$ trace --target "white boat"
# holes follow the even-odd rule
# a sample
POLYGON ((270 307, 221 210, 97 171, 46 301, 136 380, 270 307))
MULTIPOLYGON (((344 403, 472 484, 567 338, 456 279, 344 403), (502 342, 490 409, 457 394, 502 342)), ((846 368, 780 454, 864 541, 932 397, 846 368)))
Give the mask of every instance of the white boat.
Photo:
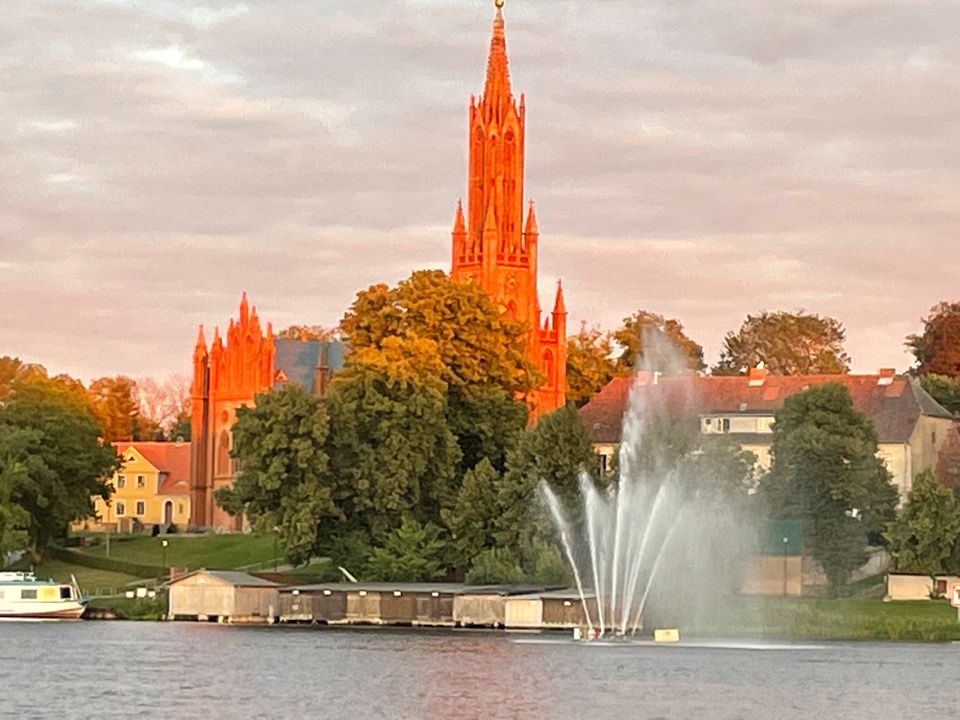
POLYGON ((27 619, 77 619, 83 614, 87 602, 87 598, 82 598, 75 580, 72 584, 59 583, 53 580, 38 580, 33 573, 19 572, 0 572, 0 619, 22 618, 27 619))

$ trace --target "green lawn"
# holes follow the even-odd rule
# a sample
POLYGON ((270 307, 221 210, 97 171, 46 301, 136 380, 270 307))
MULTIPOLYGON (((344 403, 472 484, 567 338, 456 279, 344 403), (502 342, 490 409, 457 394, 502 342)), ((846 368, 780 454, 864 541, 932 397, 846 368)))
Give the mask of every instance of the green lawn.
POLYGON ((879 639, 902 640, 960 640, 960 625, 957 621, 957 611, 945 601, 916 601, 884 602, 878 599, 846 598, 837 599, 761 598, 742 598, 709 628, 704 628, 706 633, 805 640, 858 640, 879 639))
MULTIPOLYGON (((271 563, 276 549, 274 535, 234 534, 196 536, 188 535, 177 535, 154 537, 140 537, 111 542, 110 551, 111 558, 147 565, 160 566, 165 562, 168 567, 196 569, 203 567, 210 569, 236 569, 260 563, 271 563), (165 553, 162 544, 164 538, 168 543, 165 553)), ((105 543, 90 547, 76 548, 82 552, 104 556, 106 551, 105 543)))
POLYGON ((63 562, 58 560, 51 559, 46 561, 39 567, 35 569, 36 576, 43 578, 51 578, 60 582, 70 582, 71 575, 75 576, 83 594, 106 593, 111 588, 115 588, 117 592, 123 592, 127 585, 141 579, 128 575, 104 570, 100 570, 63 562))

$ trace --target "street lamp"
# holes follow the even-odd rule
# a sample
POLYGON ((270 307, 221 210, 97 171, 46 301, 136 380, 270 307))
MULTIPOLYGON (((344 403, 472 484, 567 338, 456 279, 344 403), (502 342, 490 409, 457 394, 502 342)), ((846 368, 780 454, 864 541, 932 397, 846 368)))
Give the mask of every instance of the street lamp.
POLYGON ((164 538, 161 542, 162 548, 162 566, 165 574, 167 574, 166 555, 168 544, 168 540, 164 538))
POLYGON ((782 596, 785 598, 787 594, 788 572, 788 546, 789 540, 788 536, 782 536, 783 558, 783 585, 782 596))

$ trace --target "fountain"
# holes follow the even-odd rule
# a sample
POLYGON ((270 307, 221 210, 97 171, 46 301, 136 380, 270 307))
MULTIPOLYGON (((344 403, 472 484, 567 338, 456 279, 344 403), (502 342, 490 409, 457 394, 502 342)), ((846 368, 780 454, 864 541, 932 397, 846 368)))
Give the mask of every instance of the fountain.
POLYGON ((649 606, 655 595, 669 619, 702 620, 706 606, 737 585, 737 558, 743 558, 751 532, 743 516, 710 478, 699 478, 694 482, 678 469, 675 449, 670 449, 670 422, 676 427, 676 416, 693 406, 690 396, 696 384, 689 375, 666 383, 669 387, 655 387, 664 380, 657 373, 639 372, 633 383, 624 420, 617 478, 607 487, 600 486, 584 471, 579 476, 580 522, 572 523, 555 491, 542 481, 541 492, 556 529, 580 596, 588 638, 632 637, 642 630, 649 606))

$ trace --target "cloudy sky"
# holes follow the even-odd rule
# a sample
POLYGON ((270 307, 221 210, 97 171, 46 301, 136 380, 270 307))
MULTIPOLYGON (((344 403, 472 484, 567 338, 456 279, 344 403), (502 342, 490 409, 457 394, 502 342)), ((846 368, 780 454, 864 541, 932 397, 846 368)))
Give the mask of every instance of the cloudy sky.
MULTIPOLYGON (((4 0, 0 36, 0 350, 88 380, 102 374, 163 375, 188 370, 197 324, 226 324, 245 289, 273 325, 336 323, 358 290, 378 281, 395 282, 417 267, 447 268, 454 202, 464 192, 467 97, 481 89, 493 7, 482 0, 4 0)), ((528 100, 527 191, 538 203, 544 305, 558 276, 564 279, 573 326, 585 320, 611 329, 638 307, 677 317, 714 363, 724 334, 757 310, 802 308, 842 319, 856 370, 910 365, 901 343, 935 301, 960 298, 960 3, 941 0, 506 0, 507 35, 514 89, 528 100)))

